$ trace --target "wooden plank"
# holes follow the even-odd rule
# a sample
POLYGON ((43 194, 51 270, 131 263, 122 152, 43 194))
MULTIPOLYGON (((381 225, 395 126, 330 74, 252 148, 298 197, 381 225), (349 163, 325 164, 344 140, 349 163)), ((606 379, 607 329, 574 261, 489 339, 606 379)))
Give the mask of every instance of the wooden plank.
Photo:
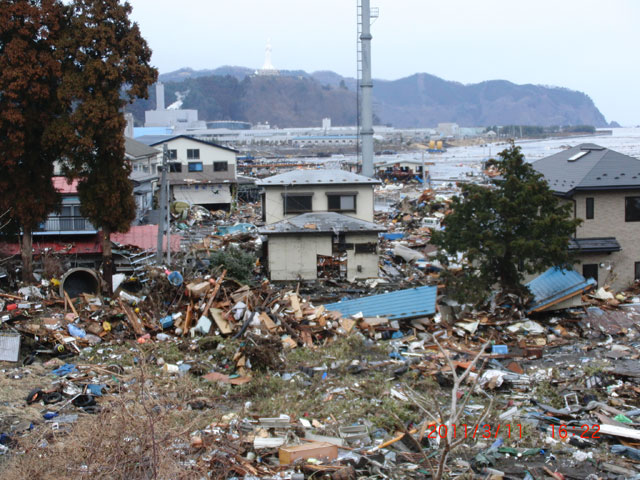
POLYGON ((123 303, 121 299, 118 299, 119 304, 124 311, 130 324, 136 335, 140 336, 144 334, 144 331, 142 323, 129 306, 123 303))
POLYGON ((232 329, 228 321, 224 318, 223 311, 217 308, 210 308, 208 311, 222 334, 232 334, 232 329))
POLYGON ((67 292, 65 290, 64 293, 65 298, 76 317, 79 317, 78 313, 75 308, 67 292))

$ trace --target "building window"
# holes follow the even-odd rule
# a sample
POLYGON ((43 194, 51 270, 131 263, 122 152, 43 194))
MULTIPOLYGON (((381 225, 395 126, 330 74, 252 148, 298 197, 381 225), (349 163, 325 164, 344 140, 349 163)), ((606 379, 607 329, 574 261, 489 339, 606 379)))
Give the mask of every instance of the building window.
POLYGON ((190 160, 196 160, 200 159, 199 150, 200 149, 187 149, 187 159, 190 160))
POLYGON ((188 165, 188 171, 191 172, 202 172, 203 170, 203 166, 202 162, 189 162, 188 165))
POLYGON ((355 253, 358 254, 363 254, 370 253, 374 254, 377 253, 377 244, 372 242, 373 243, 369 243, 355 244, 355 253))
POLYGON ((328 211, 345 211, 356 212, 356 193, 349 193, 327 193, 328 201, 328 211))
POLYGON ((169 166, 169 172, 172 173, 181 173, 182 171, 182 164, 179 162, 172 162, 168 164, 169 166))
POLYGON ((228 162, 224 161, 226 162, 214 162, 213 164, 213 168, 214 172, 224 172, 228 171, 228 162))
POLYGON ((283 194, 284 214, 293 213, 297 213, 308 212, 312 211, 312 194, 283 194))
POLYGON ((598 264, 583 264, 583 275, 586 279, 593 278, 596 282, 597 285, 598 279, 598 264))
POLYGON ((176 160, 177 158, 177 150, 175 149, 169 149, 168 152, 168 159, 171 160, 176 160))
POLYGON ((625 222, 631 222, 640 221, 640 197, 625 197, 625 222))
POLYGON ((594 219, 594 199, 593 197, 590 197, 586 198, 586 219, 594 219))

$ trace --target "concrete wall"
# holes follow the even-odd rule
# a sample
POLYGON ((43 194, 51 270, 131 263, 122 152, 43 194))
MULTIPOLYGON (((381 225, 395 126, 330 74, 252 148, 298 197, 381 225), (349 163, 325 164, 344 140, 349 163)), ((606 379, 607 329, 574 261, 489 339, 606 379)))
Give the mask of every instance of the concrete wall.
MULTIPOLYGON (((379 260, 377 248, 375 253, 355 253, 355 249, 347 251, 347 279, 375 278, 378 277, 378 260, 379 260), (358 266, 362 267, 358 272, 358 266)), ((373 234, 354 234, 345 236, 345 242, 354 244, 365 243, 378 243, 378 234, 373 234)))
POLYGON ((332 255, 332 235, 300 235, 270 236, 268 242, 268 261, 271 280, 295 280, 299 278, 306 280, 312 280, 317 279, 317 255, 332 255))
POLYGON ((317 211, 324 212, 328 211, 328 205, 327 192, 357 192, 356 199, 356 212, 338 212, 366 221, 373 222, 373 213, 374 209, 373 200, 373 186, 369 185, 359 185, 311 185, 307 186, 303 185, 289 186, 271 186, 265 187, 266 199, 266 224, 273 223, 301 214, 299 213, 292 213, 285 216, 284 212, 283 193, 313 193, 312 204, 313 211, 317 211))
MULTIPOLYGON (((270 236, 268 242, 268 263, 271 280, 295 280, 299 278, 306 280, 317 280, 317 255, 323 255, 328 256, 332 255, 332 234, 326 235, 281 235, 270 236)), ((360 234, 346 235, 345 239, 346 243, 353 243, 354 247, 347 251, 347 279, 374 278, 378 276, 378 253, 355 253, 355 244, 362 243, 377 243, 378 239, 377 234, 360 234), (359 272, 357 266, 361 267, 359 272)))
POLYGON ((576 217, 583 219, 583 223, 577 230, 576 238, 603 237, 615 237, 621 246, 621 251, 608 254, 580 254, 578 264, 574 267, 582 274, 582 264, 599 264, 598 276, 599 286, 608 285, 617 290, 626 288, 634 281, 635 271, 635 262, 640 262, 640 222, 625 222, 625 197, 632 196, 640 196, 640 190, 635 191, 605 192, 580 192, 574 196, 576 217), (586 220, 586 200, 589 196, 594 198, 594 219, 586 220))

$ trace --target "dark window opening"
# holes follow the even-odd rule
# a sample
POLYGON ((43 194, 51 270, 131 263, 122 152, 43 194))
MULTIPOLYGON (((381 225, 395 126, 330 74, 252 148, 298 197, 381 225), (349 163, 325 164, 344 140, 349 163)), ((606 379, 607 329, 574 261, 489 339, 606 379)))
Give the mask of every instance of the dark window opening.
POLYGON ((284 214, 293 213, 308 212, 312 211, 312 194, 298 194, 294 195, 290 194, 284 194, 284 214))
POLYGON ((586 198, 586 219, 594 219, 594 199, 593 197, 590 197, 586 198))
POLYGON ((262 192, 261 195, 261 218, 263 222, 266 222, 266 193, 262 192))
POLYGON ((199 150, 200 149, 187 149, 187 159, 191 160, 195 160, 200 159, 199 150))
POLYGON ((177 158, 177 150, 175 149, 169 149, 168 152, 168 159, 171 160, 176 160, 177 158))
POLYGON ((377 244, 375 243, 364 243, 360 244, 355 244, 355 253, 358 254, 376 253, 377 251, 377 244))
POLYGON ((635 280, 639 280, 640 278, 640 262, 635 262, 634 265, 634 278, 635 280))
POLYGON ((214 162, 213 164, 213 168, 214 172, 218 172, 227 171, 228 169, 228 162, 214 162))
POLYGON ((182 164, 178 162, 172 162, 168 164, 169 166, 169 172, 172 173, 181 173, 182 171, 182 164))
POLYGON ((191 172, 202 172, 203 170, 203 166, 202 162, 189 162, 188 167, 188 171, 191 172))
POLYGON ((625 197, 625 222, 631 222, 640 221, 640 197, 625 197))
POLYGON ((598 279, 598 264, 583 264, 583 269, 582 267, 583 275, 586 279, 593 278, 596 282, 597 285, 598 279))

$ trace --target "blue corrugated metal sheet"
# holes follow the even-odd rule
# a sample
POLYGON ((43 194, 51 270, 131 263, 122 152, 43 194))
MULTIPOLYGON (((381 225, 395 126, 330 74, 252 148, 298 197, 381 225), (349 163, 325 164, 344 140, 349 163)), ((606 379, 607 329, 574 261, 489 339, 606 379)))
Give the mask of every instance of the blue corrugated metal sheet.
POLYGON ((548 270, 527 284, 527 286, 533 295, 534 299, 527 312, 543 310, 546 306, 550 306, 560 300, 580 294, 596 284, 595 280, 591 279, 587 280, 580 274, 573 270, 566 270, 555 267, 548 270))
POLYGON ((385 317, 391 320, 411 318, 436 314, 436 302, 437 286, 424 286, 409 289, 334 303, 325 305, 326 310, 338 311, 347 316, 361 312, 366 317, 385 317))

